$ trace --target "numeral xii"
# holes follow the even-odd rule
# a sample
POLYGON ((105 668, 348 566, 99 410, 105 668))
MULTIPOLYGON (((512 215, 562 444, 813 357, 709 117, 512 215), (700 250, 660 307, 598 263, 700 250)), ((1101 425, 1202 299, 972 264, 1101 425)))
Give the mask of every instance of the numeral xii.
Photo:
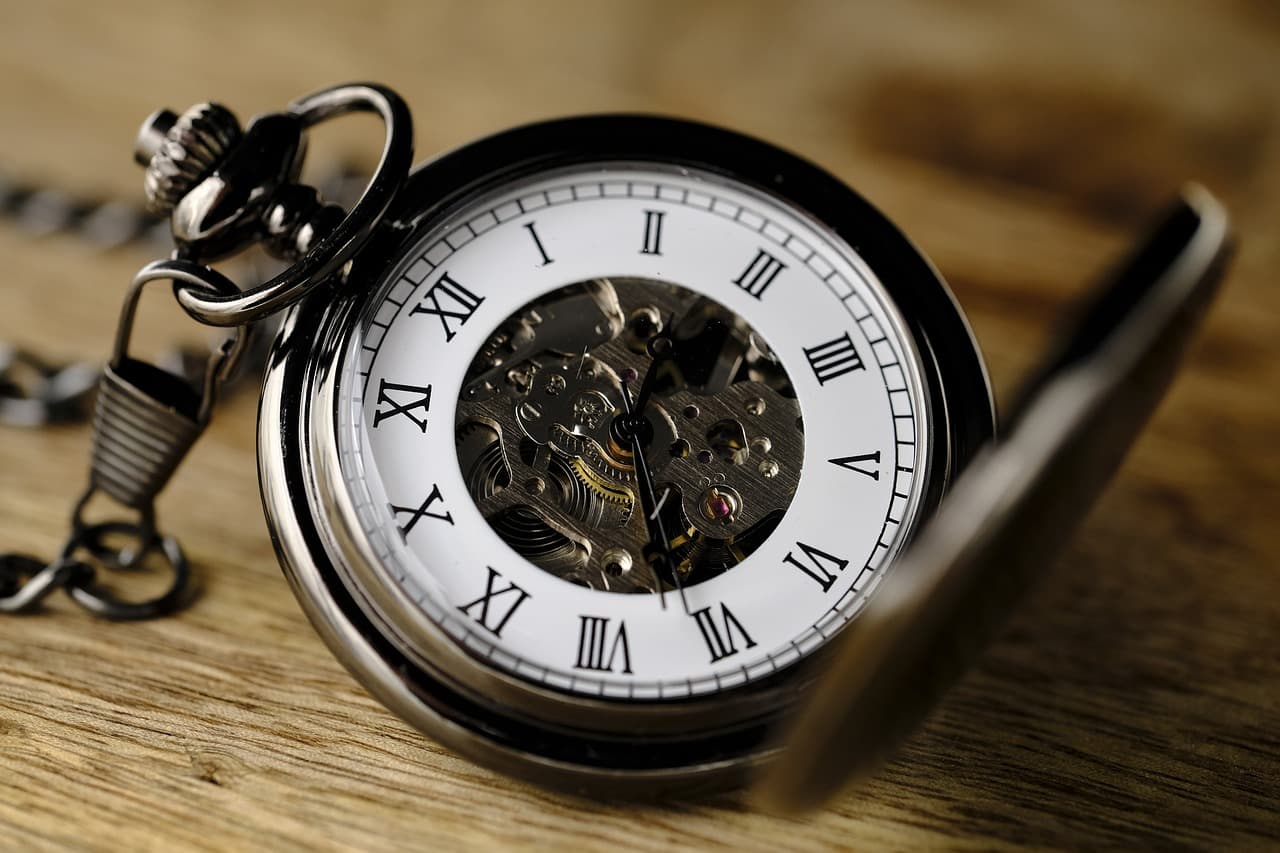
POLYGON ((457 335, 451 320, 458 326, 464 325, 484 301, 484 297, 477 296, 455 280, 446 272, 438 282, 427 291, 421 302, 412 309, 411 315, 427 314, 437 316, 445 333, 447 343, 457 335))

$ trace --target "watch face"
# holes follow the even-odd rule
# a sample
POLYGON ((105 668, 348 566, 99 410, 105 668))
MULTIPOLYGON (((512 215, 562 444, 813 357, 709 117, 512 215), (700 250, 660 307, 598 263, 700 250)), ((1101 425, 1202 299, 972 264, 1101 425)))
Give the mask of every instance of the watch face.
POLYGON ((819 648, 856 615, 904 543, 920 511, 932 438, 924 366, 906 325, 876 274, 847 242, 786 199, 723 173, 631 159, 542 167, 476 190, 424 225, 379 282, 349 343, 338 383, 338 442, 344 479, 386 584, 467 653, 473 664, 554 693, 643 702, 721 695, 775 675, 819 648))

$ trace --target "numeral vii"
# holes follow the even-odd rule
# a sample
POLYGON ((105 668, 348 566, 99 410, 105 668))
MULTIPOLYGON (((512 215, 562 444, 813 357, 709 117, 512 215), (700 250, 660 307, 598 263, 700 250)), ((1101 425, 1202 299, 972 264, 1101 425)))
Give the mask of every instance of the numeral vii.
POLYGON ((661 211, 649 210, 644 210, 644 233, 641 254, 661 255, 661 244, 663 224, 665 213, 661 211))
POLYGON ((446 342, 452 341, 456 334, 450 320, 456 320, 458 326, 465 324, 475 312, 484 299, 475 295, 453 279, 446 272, 439 281, 428 290, 420 303, 412 309, 411 315, 430 314, 438 317, 446 334, 446 342))
POLYGON ((804 353, 820 384, 855 370, 864 369, 864 365, 847 331, 842 336, 822 344, 804 349, 804 353))
POLYGON ((403 539, 407 540, 408 535, 421 518, 428 517, 454 524, 450 513, 446 511, 442 513, 430 511, 432 504, 443 500, 438 485, 433 484, 431 491, 425 500, 417 507, 405 507, 389 504, 393 516, 408 515, 408 521, 399 528, 403 539))
POLYGON ((754 258, 744 271, 733 281, 738 286, 757 299, 761 299, 766 289, 786 266, 781 261, 764 250, 759 248, 754 258))
POLYGON ((757 646, 755 642, 725 604, 720 603, 720 625, 712 614, 711 606, 705 607, 692 613, 710 653, 712 663, 736 654, 740 651, 735 642, 735 633, 744 644, 743 648, 748 649, 757 646))
POLYGON ((625 622, 620 621, 616 632, 610 643, 608 628, 609 618, 604 617, 581 615, 577 659, 575 668, 580 669, 612 672, 621 654, 621 674, 632 675, 632 671, 625 622))
POLYGON ((372 427, 377 428, 384 420, 399 415, 404 416, 425 433, 428 422, 427 415, 430 406, 432 386, 421 386, 393 383, 381 378, 379 386, 377 401, 377 408, 374 413, 372 427), (414 409, 421 409, 421 417, 414 415, 414 409))
POLYGON ((784 561, 793 565, 820 585, 824 592, 829 591, 836 578, 836 574, 828 570, 828 566, 833 567, 837 573, 842 571, 849 565, 849 561, 828 553, 819 549, 798 541, 796 546, 802 550, 809 565, 803 564, 791 551, 785 556, 784 561))
POLYGON ((476 620, 483 627, 500 637, 503 629, 520 606, 530 598, 529 594, 513 583, 509 583, 503 588, 496 588, 496 582, 503 576, 491 567, 487 567, 488 571, 485 593, 480 597, 457 609, 476 620), (476 608, 480 609, 478 614, 471 612, 476 608), (515 594, 513 599, 510 593, 515 594))

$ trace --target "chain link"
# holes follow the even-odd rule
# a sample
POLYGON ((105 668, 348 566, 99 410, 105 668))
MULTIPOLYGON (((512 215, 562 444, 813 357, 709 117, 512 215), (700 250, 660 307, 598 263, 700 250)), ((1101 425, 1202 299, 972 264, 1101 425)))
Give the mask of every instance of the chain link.
MULTIPOLYGON (((346 263, 377 225, 406 176, 412 149, 407 109, 397 96, 377 86, 355 85, 320 92, 280 113, 259 117, 242 134, 234 116, 223 108, 203 103, 178 116, 164 110, 150 117, 138 139, 137 159, 148 168, 147 190, 152 212, 114 202, 96 203, 0 178, 0 212, 32 234, 73 233, 106 250, 136 244, 172 249, 169 259, 150 263, 135 276, 121 313, 113 355, 104 368, 85 362, 54 365, 33 352, 0 342, 0 426, 32 427, 84 421, 92 412, 93 438, 89 485, 73 509, 70 534, 52 562, 17 553, 0 553, 0 614, 33 610, 55 590, 64 589, 79 606, 105 619, 149 619, 172 611, 188 601, 189 564, 179 542, 158 530, 152 504, 206 426, 221 392, 265 362, 270 335, 256 334, 252 324, 292 304, 346 263), (352 111, 378 112, 385 121, 387 138, 380 164, 347 215, 339 204, 321 202, 321 191, 295 183, 305 145, 303 132, 314 123, 352 111), (233 327, 216 345, 203 351, 180 349, 153 363, 129 353, 134 313, 145 284, 159 280, 172 282, 174 296, 201 324, 233 327), (102 579, 102 570, 131 572, 161 560, 170 576, 164 592, 144 600, 121 599, 102 579), (258 283, 245 293, 225 275, 199 262, 202 258, 235 255, 259 245, 292 265, 267 269, 259 259, 244 278, 258 283), (223 201, 174 216, 162 215, 187 202, 187 193, 216 170, 223 189, 245 203, 238 208, 223 201), (98 494, 135 513, 136 520, 87 521, 85 509, 98 494), (208 314, 192 311, 183 300, 222 305, 208 314), (194 233, 183 232, 177 222, 200 222, 194 233)), ((330 198, 349 203, 355 171, 343 168, 324 183, 330 198)))
MULTIPOLYGON (((21 230, 39 238, 62 234, 78 238, 104 252, 127 247, 163 253, 172 251, 173 242, 167 218, 122 202, 76 198, 62 191, 19 183, 0 174, 0 214, 21 230)), ((0 426, 33 428, 86 422, 91 416, 93 398, 101 373, 101 366, 87 361, 53 363, 39 354, 0 340, 0 426)), ((318 182, 321 194, 345 206, 355 201, 364 180, 356 167, 341 163, 318 182)), ((160 357, 157 364, 167 371, 198 383, 209 351, 187 346, 173 348, 160 357)), ((256 377, 265 360, 273 336, 269 321, 254 338, 240 368, 223 386, 226 392, 256 377)), ((265 281, 277 272, 281 265, 257 253, 244 261, 239 274, 251 282, 265 281)))

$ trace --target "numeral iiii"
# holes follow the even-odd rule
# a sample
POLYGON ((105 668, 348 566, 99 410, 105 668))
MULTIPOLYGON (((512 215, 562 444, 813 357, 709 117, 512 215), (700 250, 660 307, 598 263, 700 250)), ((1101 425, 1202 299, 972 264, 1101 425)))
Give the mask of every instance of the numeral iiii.
POLYGON ((575 668, 580 669, 612 672, 620 653, 622 669, 620 673, 630 675, 632 671, 625 622, 620 621, 611 643, 609 642, 608 625, 610 619, 605 617, 581 615, 578 650, 575 668))
POLYGON ((847 331, 842 336, 827 342, 804 350, 806 357, 820 384, 855 370, 864 369, 864 365, 847 331))
POLYGON ((744 643, 743 648, 752 648, 757 644, 749 635, 742 625, 725 604, 720 603, 720 626, 711 612, 711 606, 705 607, 692 613, 710 653, 712 663, 736 654, 741 650, 736 645, 734 636, 735 632, 744 643))
POLYGON ((519 607, 530 598, 530 594, 511 582, 501 589, 495 588, 497 580, 501 578, 501 574, 491 567, 487 567, 488 571, 485 593, 480 597, 457 609, 476 620, 479 624, 497 636, 501 636, 501 632, 519 607), (471 612, 476 608, 480 609, 478 614, 471 612), (515 594, 513 599, 510 593, 515 594))
POLYGON ((475 312, 484 299, 475 295, 445 273, 440 280, 427 291, 421 303, 412 309, 411 315, 430 314, 438 317, 446 334, 446 342, 452 341, 456 334, 450 320, 456 320, 458 326, 465 324, 475 312))

